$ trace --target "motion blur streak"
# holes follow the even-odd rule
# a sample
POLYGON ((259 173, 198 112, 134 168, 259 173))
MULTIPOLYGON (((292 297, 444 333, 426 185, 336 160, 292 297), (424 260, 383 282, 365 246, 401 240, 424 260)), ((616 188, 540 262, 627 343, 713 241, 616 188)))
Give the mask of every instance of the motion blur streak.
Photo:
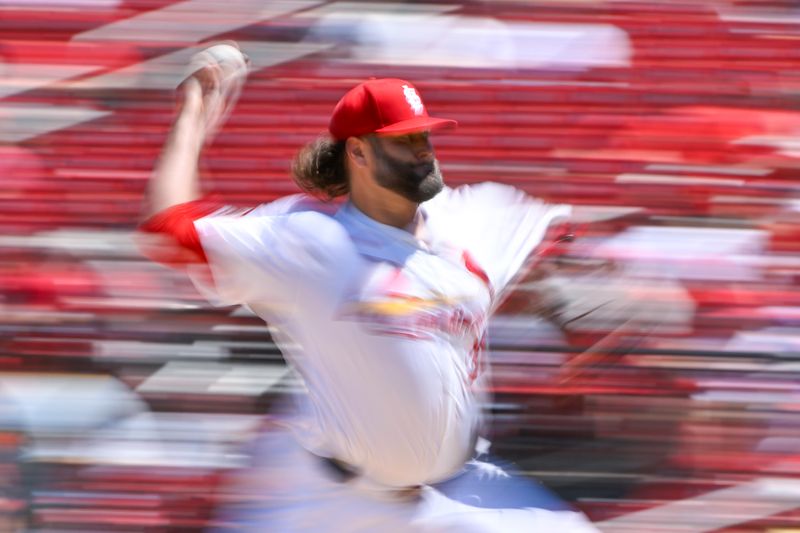
POLYGON ((203 171, 224 198, 247 207, 295 192, 286 163, 295 149, 325 129, 332 104, 356 81, 373 76, 413 79, 438 114, 459 120, 459 134, 435 136, 436 151, 448 186, 491 180, 510 183, 550 202, 574 204, 580 229, 571 245, 550 255, 565 274, 518 287, 491 326, 493 448, 587 513, 606 532, 788 531, 800 528, 800 389, 800 293, 797 282, 800 271, 800 7, 792 0, 736 0, 661 2, 525 0, 416 2, 145 0, 0 0, 0 531, 193 531, 218 523, 217 505, 247 498, 228 489, 227 478, 246 464, 248 443, 268 422, 263 415, 279 396, 304 393, 299 381, 286 370, 267 327, 245 309, 211 308, 184 276, 144 260, 133 237, 144 188, 173 115, 174 86, 197 43, 234 38, 251 57, 253 71, 233 116, 209 151, 203 171), (563 332, 532 316, 549 302, 572 302, 560 310, 563 332))

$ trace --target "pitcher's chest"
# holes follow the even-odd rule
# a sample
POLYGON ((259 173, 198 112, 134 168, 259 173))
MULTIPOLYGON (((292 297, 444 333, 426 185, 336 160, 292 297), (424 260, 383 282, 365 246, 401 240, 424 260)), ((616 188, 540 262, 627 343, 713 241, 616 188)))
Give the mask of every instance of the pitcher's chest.
POLYGON ((480 266, 465 251, 455 250, 445 254, 413 253, 401 264, 385 261, 367 259, 343 302, 343 312, 350 319, 358 320, 373 333, 418 338, 443 337, 451 341, 461 340, 468 343, 481 336, 485 327, 492 296, 487 277, 480 266))

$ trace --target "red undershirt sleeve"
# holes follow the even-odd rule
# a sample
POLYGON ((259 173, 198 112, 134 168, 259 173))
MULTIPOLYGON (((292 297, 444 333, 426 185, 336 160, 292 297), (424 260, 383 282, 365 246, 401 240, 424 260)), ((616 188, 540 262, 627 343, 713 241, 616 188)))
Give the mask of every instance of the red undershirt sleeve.
POLYGON ((207 259, 194 224, 196 220, 203 218, 224 208, 225 204, 213 197, 209 197, 198 200, 176 205, 159 212, 141 223, 138 229, 142 233, 159 235, 165 238, 159 242, 145 244, 142 248, 143 253, 152 260, 173 267, 179 267, 198 262, 207 263, 207 259))

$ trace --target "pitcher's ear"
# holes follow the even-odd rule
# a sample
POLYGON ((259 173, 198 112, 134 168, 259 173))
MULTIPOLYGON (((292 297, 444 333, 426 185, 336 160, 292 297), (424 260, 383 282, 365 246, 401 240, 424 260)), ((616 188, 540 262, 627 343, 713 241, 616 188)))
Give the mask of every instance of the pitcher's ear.
POLYGON ((367 160, 366 149, 367 151, 366 143, 363 139, 356 137, 349 137, 346 142, 345 149, 348 156, 348 159, 358 166, 367 166, 367 160))

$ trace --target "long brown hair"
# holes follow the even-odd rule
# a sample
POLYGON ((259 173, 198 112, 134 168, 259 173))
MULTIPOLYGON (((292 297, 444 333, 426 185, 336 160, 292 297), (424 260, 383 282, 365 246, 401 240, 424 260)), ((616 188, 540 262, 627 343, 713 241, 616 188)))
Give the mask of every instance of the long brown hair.
POLYGON ((293 178, 300 188, 312 194, 330 199, 346 194, 350 191, 345 160, 345 141, 337 141, 328 135, 322 135, 302 147, 295 157, 292 166, 292 172, 293 178))

